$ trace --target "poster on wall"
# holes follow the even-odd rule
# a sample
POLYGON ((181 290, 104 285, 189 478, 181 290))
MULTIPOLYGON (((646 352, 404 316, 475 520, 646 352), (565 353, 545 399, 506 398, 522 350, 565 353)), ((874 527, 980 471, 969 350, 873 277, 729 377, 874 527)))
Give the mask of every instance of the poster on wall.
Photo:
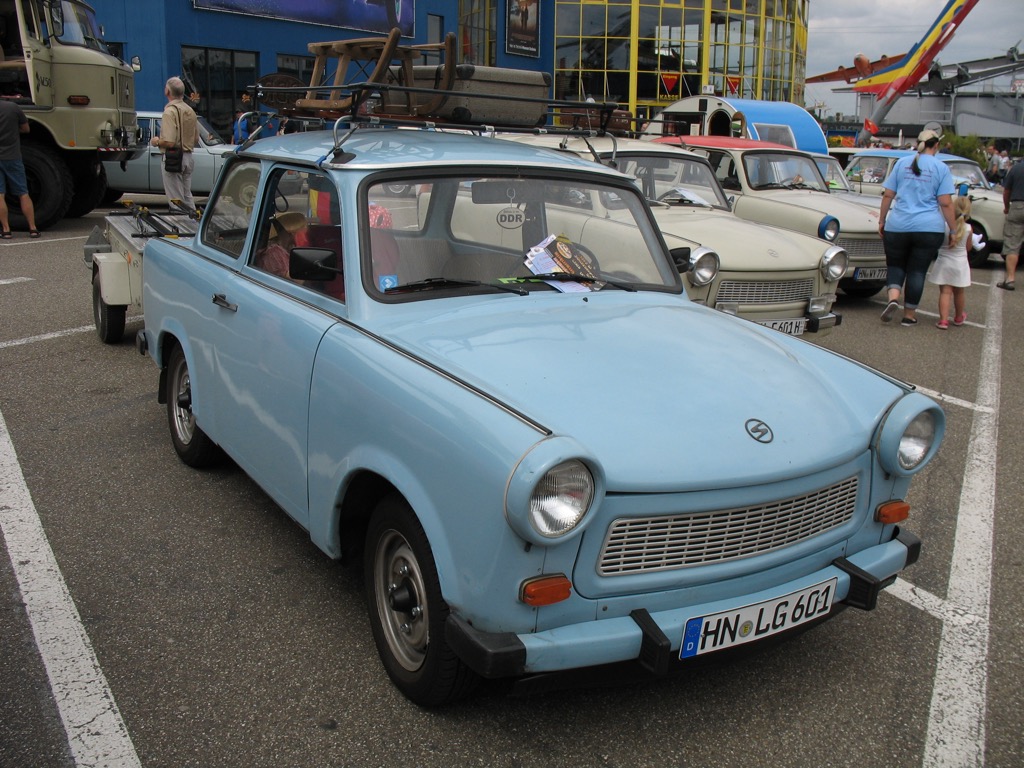
POLYGON ((385 34, 395 27, 399 27, 403 36, 412 37, 415 32, 415 0, 192 0, 195 9, 222 11, 366 31, 385 34))
POLYGON ((535 57, 539 57, 539 0, 508 0, 508 12, 506 24, 506 53, 535 57))

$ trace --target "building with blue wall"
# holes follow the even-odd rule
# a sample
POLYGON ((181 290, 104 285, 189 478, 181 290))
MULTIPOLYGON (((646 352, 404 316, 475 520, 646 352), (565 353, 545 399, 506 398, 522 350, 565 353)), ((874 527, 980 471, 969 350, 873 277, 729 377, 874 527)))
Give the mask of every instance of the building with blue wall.
POLYGON ((202 97, 197 109, 224 133, 239 105, 239 91, 273 71, 292 74, 307 83, 313 68, 308 43, 383 35, 396 22, 408 43, 438 43, 448 31, 456 32, 458 62, 552 73, 555 98, 614 100, 642 117, 682 98, 711 88, 721 95, 802 104, 806 54, 808 0, 372 0, 91 0, 108 42, 114 43, 127 61, 138 55, 143 63, 136 82, 138 110, 161 110, 163 85, 168 76, 180 74, 202 97))

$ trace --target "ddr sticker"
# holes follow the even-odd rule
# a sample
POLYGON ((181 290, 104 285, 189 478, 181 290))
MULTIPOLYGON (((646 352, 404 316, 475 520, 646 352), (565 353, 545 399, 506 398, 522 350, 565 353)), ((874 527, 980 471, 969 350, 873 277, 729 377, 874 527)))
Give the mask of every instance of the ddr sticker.
POLYGON ((522 227, 525 221, 525 213, 520 209, 514 206, 510 206, 499 211, 496 217, 497 224, 505 229, 518 229, 522 227))

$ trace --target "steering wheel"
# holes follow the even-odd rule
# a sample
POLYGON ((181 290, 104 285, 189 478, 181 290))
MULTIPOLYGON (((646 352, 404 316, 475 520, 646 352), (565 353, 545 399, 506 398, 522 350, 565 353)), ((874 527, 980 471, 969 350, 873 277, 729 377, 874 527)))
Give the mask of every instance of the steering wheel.
POLYGON ((601 272, 600 266, 596 256, 591 249, 573 240, 572 249, 582 255, 587 264, 592 270, 596 276, 600 276, 601 272))

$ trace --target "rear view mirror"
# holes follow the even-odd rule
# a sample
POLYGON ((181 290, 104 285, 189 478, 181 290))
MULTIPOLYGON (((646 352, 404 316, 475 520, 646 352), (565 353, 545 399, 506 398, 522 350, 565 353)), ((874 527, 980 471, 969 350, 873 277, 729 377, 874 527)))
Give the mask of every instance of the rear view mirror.
POLYGON ((338 256, 332 249, 300 247, 290 250, 289 275, 294 280, 324 281, 330 281, 343 272, 338 267, 338 256))

